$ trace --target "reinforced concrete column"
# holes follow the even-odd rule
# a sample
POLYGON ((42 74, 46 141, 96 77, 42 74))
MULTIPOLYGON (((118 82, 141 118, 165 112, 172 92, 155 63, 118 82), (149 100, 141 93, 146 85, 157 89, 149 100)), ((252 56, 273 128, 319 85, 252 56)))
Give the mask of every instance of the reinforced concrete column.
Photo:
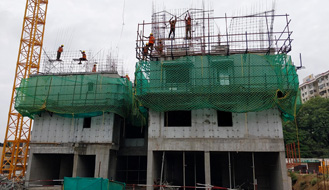
POLYGON ((210 153, 209 151, 205 151, 204 153, 204 157, 205 171, 205 184, 211 185, 211 177, 210 162, 210 153))
POLYGON ((277 162, 275 171, 274 171, 276 175, 274 180, 278 182, 275 184, 278 184, 276 188, 273 188, 277 190, 283 189, 281 190, 288 190, 288 178, 286 166, 285 156, 285 152, 284 151, 280 151, 282 152, 279 152, 278 160, 277 162))
POLYGON ((73 166, 72 177, 77 177, 78 163, 79 156, 77 152, 75 152, 74 155, 73 162, 73 166))
MULTIPOLYGON (((98 178, 100 177, 104 178, 108 178, 109 169, 110 151, 107 147, 98 147, 96 151, 95 168, 95 170, 94 177, 98 178)), ((90 163, 93 164, 95 163, 90 163)))
MULTIPOLYGON (((30 148, 28 163, 27 171, 26 176, 26 180, 25 185, 28 186, 29 184, 28 180, 29 181, 31 176, 30 176, 32 168, 34 165, 32 165, 33 161, 32 163, 33 159, 33 148, 30 148)), ((32 147, 31 145, 30 147, 32 147)))
POLYGON ((155 168, 154 166, 154 162, 153 158, 154 160, 153 152, 152 150, 148 150, 147 159, 147 185, 148 185, 146 189, 149 190, 153 190, 153 187, 152 186, 154 182, 154 177, 153 179, 154 175, 155 171, 154 172, 155 168))

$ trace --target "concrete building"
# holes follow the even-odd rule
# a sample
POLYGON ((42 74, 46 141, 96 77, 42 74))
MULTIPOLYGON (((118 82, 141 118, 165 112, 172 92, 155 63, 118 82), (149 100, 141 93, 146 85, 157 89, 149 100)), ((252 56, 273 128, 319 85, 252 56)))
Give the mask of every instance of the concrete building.
POLYGON ((325 72, 317 75, 314 78, 313 74, 308 76, 303 79, 303 82, 299 87, 301 94, 302 103, 304 103, 312 98, 316 96, 319 96, 324 98, 328 98, 329 96, 329 70, 325 72))
MULTIPOLYGON (((22 113, 34 115, 33 129, 31 135, 29 163, 26 178, 29 180, 45 180, 62 179, 65 177, 92 177, 115 178, 117 161, 117 155, 120 145, 120 132, 124 127, 124 117, 127 113, 126 107, 130 105, 131 93, 132 89, 131 84, 126 78, 121 78, 116 72, 108 72, 96 73, 90 72, 68 74, 64 72, 50 75, 35 75, 30 77, 29 82, 25 85, 21 86, 19 94, 17 98, 17 109, 22 113)), ((36 182, 37 185, 44 185, 55 184, 51 181, 46 181, 42 182, 36 182)))
MULTIPOLYGON (((34 75, 19 88, 15 108, 26 116, 34 117, 27 176, 28 180, 42 180, 63 179, 63 177, 103 177, 131 184, 145 184, 149 190, 157 187, 153 185, 172 185, 179 186, 183 189, 199 186, 216 186, 234 189, 239 188, 265 190, 288 190, 288 181, 281 118, 293 115, 295 98, 298 90, 298 77, 290 58, 287 54, 291 48, 290 31, 282 33, 289 39, 278 41, 276 49, 268 44, 270 35, 262 35, 270 27, 264 24, 273 19, 268 12, 257 14, 250 23, 250 17, 234 17, 232 22, 239 26, 243 23, 263 24, 250 30, 242 28, 241 39, 226 41, 240 35, 234 30, 224 39, 214 31, 213 11, 203 11, 191 9, 188 14, 192 15, 193 37, 187 38, 182 20, 177 21, 176 39, 167 39, 168 31, 159 25, 169 22, 164 18, 170 18, 172 14, 162 12, 153 14, 153 23, 143 23, 142 30, 138 30, 136 57, 140 59, 136 66, 134 92, 130 81, 99 66, 97 71, 92 73, 87 61, 84 72, 72 73, 65 73, 62 65, 69 65, 70 69, 81 66, 51 62, 45 75, 34 75), (156 43, 151 56, 147 56, 140 51, 149 39, 139 39, 145 35, 143 30, 150 30, 157 39, 162 39, 163 47, 156 43), (55 65, 59 64, 59 73, 50 74, 55 65), (204 15, 209 15, 206 23, 204 15), (246 40, 256 34, 251 41, 246 40), (253 43, 258 40, 258 44, 253 43)), ((173 15, 184 15, 188 12, 178 12, 173 15)), ((42 182, 44 186, 52 182, 42 182)))
MULTIPOLYGON (((176 38, 167 40, 165 28, 160 26, 172 15, 162 12, 152 14, 152 23, 138 24, 138 36, 145 36, 146 27, 152 26, 152 32, 156 39, 161 39, 165 51, 156 51, 145 61, 145 55, 137 52, 137 56, 140 60, 136 67, 136 96, 145 107, 149 108, 147 151, 147 190, 153 189, 152 185, 172 185, 179 186, 183 189, 203 185, 210 185, 235 189, 288 190, 288 178, 286 168, 281 118, 286 113, 292 111, 298 89, 298 80, 294 65, 290 67, 291 61, 285 54, 291 50, 290 44, 285 44, 280 48, 268 47, 260 32, 256 44, 249 45, 249 28, 253 31, 265 31, 266 26, 259 26, 267 20, 252 21, 258 26, 246 24, 249 20, 245 18, 232 19, 229 32, 221 38, 212 31, 212 12, 194 11, 188 10, 194 20, 193 25, 194 39, 185 38, 185 30, 176 31, 176 38), (201 24, 205 14, 208 15, 208 21, 201 24), (240 38, 236 36, 245 36, 240 38)), ((137 50, 143 48, 146 41, 137 39, 137 50)), ((187 12, 176 11, 173 15, 187 15, 187 12)), ((184 29, 184 23, 177 23, 184 29)))

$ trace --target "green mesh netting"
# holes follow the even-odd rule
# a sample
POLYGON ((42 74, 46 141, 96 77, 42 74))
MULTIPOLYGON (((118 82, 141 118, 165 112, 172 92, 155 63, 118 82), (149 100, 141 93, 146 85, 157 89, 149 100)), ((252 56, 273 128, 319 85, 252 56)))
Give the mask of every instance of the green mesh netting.
POLYGON ((227 56, 188 56, 173 60, 159 61, 141 61, 137 63, 135 75, 136 95, 138 99, 143 105, 156 111, 187 110, 210 108, 218 110, 233 112, 248 112, 265 110, 277 106, 283 113, 284 118, 289 119, 295 117, 298 98, 298 77, 296 73, 295 68, 292 64, 290 56, 284 54, 274 55, 238 54, 227 56))
POLYGON ((135 97, 134 95, 133 98, 133 103, 131 112, 130 117, 125 121, 129 124, 136 127, 140 127, 145 126, 148 122, 148 110, 144 107, 141 104, 135 97))
POLYGON ((24 116, 33 117, 34 114, 37 114, 43 111, 47 111, 69 117, 91 117, 101 115, 105 112, 113 112, 126 118, 130 113, 132 108, 132 85, 130 81, 125 78, 113 78, 100 74, 94 74, 92 75, 77 75, 55 76, 34 76, 30 78, 22 80, 20 87, 17 90, 15 105, 15 109, 24 116))
POLYGON ((125 183, 118 182, 114 181, 109 181, 108 179, 98 178, 85 178, 77 177, 73 178, 69 177, 64 177, 64 190, 91 190, 89 189, 96 190, 124 190, 125 188, 125 183))

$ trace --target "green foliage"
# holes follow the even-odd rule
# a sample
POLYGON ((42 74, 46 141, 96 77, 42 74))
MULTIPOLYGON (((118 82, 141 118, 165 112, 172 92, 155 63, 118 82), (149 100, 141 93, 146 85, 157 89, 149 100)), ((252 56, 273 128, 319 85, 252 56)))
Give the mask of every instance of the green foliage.
POLYGON ((307 185, 307 182, 306 181, 302 181, 301 183, 300 181, 300 188, 301 190, 305 190, 307 185))
POLYGON ((294 185, 297 181, 298 178, 296 173, 291 171, 289 171, 289 176, 290 176, 292 181, 292 185, 294 185))
MULTIPOLYGON (((304 104, 297 115, 297 121, 299 137, 301 157, 329 157, 329 148, 328 150, 329 142, 329 99, 319 97, 315 97, 304 104)), ((296 126, 294 122, 290 121, 284 123, 284 137, 285 143, 297 142, 296 135, 296 126)))
POLYGON ((310 183, 313 187, 316 183, 317 183, 318 179, 316 177, 312 179, 310 183))

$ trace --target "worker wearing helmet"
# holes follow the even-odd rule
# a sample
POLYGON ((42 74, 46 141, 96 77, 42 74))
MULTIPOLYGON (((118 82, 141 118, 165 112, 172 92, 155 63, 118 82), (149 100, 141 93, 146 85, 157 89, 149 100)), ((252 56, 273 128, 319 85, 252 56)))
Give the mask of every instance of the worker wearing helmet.
POLYGON ((155 41, 155 37, 154 39, 153 33, 150 33, 150 36, 145 38, 149 38, 149 43, 148 41, 149 46, 148 44, 150 51, 150 55, 152 52, 155 41))
POLYGON ((61 54, 63 51, 63 49, 64 45, 62 45, 58 48, 57 55, 57 59, 55 60, 59 61, 61 56, 61 54))
POLYGON ((150 33, 149 40, 149 46, 152 50, 153 48, 153 46, 155 42, 155 37, 154 39, 153 33, 150 33))
POLYGON ((80 49, 81 54, 82 52, 82 57, 79 59, 80 61, 78 64, 81 64, 81 61, 85 61, 87 60, 87 57, 85 51, 81 51, 80 49))

